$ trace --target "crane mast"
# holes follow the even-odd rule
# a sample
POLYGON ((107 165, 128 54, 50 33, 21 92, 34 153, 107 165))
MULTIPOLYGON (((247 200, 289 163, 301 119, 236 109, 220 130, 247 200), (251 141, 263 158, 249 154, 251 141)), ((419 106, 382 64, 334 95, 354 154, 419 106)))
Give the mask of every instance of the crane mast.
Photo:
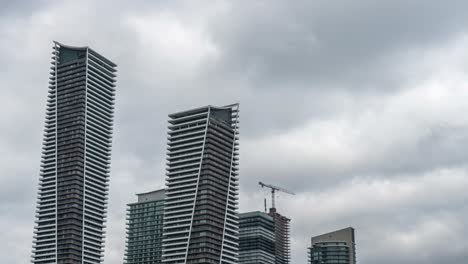
POLYGON ((260 181, 259 184, 262 188, 266 187, 271 189, 272 203, 272 208, 276 208, 275 205, 275 195, 276 191, 278 191, 293 195, 295 195, 296 194, 292 192, 283 188, 274 185, 268 184, 266 184, 260 181))

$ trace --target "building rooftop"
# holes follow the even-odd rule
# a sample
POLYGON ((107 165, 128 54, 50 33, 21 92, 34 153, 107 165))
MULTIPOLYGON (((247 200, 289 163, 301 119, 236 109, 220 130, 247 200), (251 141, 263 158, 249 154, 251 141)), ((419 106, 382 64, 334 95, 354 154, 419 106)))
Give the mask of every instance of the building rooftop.
POLYGON ((63 44, 57 41, 53 41, 55 45, 59 46, 60 47, 72 50, 77 50, 84 51, 88 50, 91 53, 96 57, 108 64, 112 67, 116 67, 117 66, 115 63, 101 55, 87 46, 72 46, 63 44))
POLYGON ((164 200, 165 198, 165 189, 161 189, 157 190, 143 193, 136 194, 138 198, 138 203, 139 203, 164 200))
POLYGON ((238 108, 239 103, 237 103, 233 104, 224 106, 219 106, 221 107, 209 105, 192 109, 174 113, 167 115, 171 118, 177 118, 198 113, 206 112, 208 109, 209 108, 219 110, 226 109, 230 109, 237 106, 238 108))
POLYGON ((326 233, 318 236, 312 237, 311 240, 312 244, 317 243, 324 242, 345 241, 350 243, 354 243, 354 228, 350 227, 349 227, 331 232, 326 233))
POLYGON ((267 219, 272 221, 274 219, 271 216, 266 213, 259 211, 255 211, 251 212, 239 213, 238 216, 239 218, 243 218, 259 216, 267 219))

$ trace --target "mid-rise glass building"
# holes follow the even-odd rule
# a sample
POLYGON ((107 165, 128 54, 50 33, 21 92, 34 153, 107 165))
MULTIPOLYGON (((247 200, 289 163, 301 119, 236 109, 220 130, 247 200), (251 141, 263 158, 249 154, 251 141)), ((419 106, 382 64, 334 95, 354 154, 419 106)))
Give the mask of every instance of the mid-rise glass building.
POLYGON ((107 206, 114 105, 116 66, 117 65, 88 47, 73 47, 54 42, 52 57, 44 134, 34 235, 33 242, 32 263, 40 264, 53 263, 82 264, 103 262, 104 243, 107 206))
POLYGON ((185 264, 196 263, 219 264, 238 264, 238 218, 237 213, 238 201, 238 104, 220 107, 207 106, 180 112, 169 115, 169 124, 167 154, 166 193, 163 234, 163 262, 169 264, 185 264))
POLYGON ((355 237, 353 228, 350 227, 311 238, 311 246, 309 249, 309 264, 356 264, 355 237))
POLYGON ((163 214, 164 210, 165 189, 145 193, 137 194, 138 198, 138 202, 128 204, 127 215, 127 236, 124 263, 129 264, 156 264, 161 263, 162 251, 163 214))
POLYGON ((270 264, 275 263, 275 239, 273 218, 266 213, 255 211, 256 212, 251 212, 239 214, 239 264, 270 264))

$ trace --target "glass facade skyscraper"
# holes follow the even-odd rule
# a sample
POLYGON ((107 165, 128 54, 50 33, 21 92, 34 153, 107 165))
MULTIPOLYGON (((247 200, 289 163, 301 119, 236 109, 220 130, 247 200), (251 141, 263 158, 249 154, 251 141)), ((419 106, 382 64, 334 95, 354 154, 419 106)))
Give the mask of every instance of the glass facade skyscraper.
POLYGON ((274 225, 273 218, 266 213, 257 211, 255 212, 251 212, 239 214, 239 264, 270 264, 275 263, 275 244, 274 225))
POLYGON ((309 249, 309 264, 356 264, 355 239, 354 229, 350 227, 311 238, 311 246, 309 249))
POLYGON ((54 42, 50 77, 40 175, 33 246, 32 262, 37 264, 54 263, 103 263, 105 218, 106 217, 111 148, 116 70, 115 64, 88 47, 73 47, 54 42))
POLYGON ((163 262, 168 264, 185 263, 237 264, 238 260, 238 218, 237 213, 238 201, 238 104, 221 107, 208 106, 176 113, 169 115, 169 123, 167 155, 166 192, 163 233, 163 262))
POLYGON ((161 263, 162 245, 163 219, 165 193, 165 189, 145 193, 137 194, 139 200, 135 203, 128 204, 127 215, 127 237, 124 263, 129 264, 154 264, 161 263))

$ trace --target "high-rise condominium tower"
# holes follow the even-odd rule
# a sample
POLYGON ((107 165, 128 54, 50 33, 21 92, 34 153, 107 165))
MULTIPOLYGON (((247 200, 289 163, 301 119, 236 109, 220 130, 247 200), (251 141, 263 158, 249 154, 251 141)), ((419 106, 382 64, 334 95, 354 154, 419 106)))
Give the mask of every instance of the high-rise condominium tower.
POLYGON ((169 115, 168 149, 167 158, 168 162, 166 183, 167 187, 165 204, 163 234, 163 261, 168 264, 183 263, 211 263, 215 264, 228 263, 238 263, 238 219, 237 215, 238 181, 238 104, 221 107, 208 106, 169 115))
POLYGON ((282 215, 277 212, 276 208, 270 208, 269 214, 273 219, 274 224, 275 244, 275 264, 289 264, 290 260, 290 219, 282 215))
POLYGON ((239 214, 239 264, 270 264, 275 263, 275 239, 273 218, 266 213, 257 211, 255 212, 251 212, 239 214))
POLYGON ((338 230, 311 238, 311 246, 309 249, 309 264, 334 264, 338 263, 349 264, 356 264, 355 237, 355 232, 352 226, 344 229, 338 230))
POLYGON ((138 194, 138 201, 128 205, 127 214, 127 237, 124 263, 129 264, 157 264, 161 263, 162 246, 163 218, 165 193, 164 189, 146 193, 138 194))
POLYGON ((104 235, 110 163, 116 65, 88 47, 71 47, 54 42, 50 79, 40 175, 33 246, 32 262, 37 264, 54 263, 99 263, 103 262, 104 235))

